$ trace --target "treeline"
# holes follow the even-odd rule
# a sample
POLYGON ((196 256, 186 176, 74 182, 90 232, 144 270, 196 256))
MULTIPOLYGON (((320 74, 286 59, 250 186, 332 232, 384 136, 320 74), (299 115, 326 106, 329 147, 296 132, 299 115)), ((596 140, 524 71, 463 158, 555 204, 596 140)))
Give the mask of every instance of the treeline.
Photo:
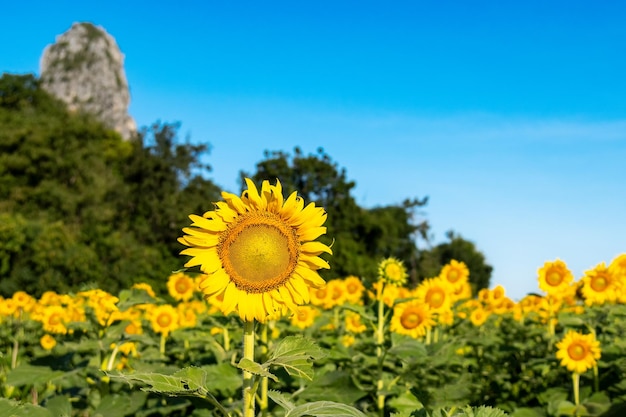
MULTIPOLYGON (((168 275, 184 263, 179 254, 182 247, 176 240, 184 226, 189 225, 188 213, 201 214, 213 208, 212 202, 220 200, 220 188, 209 179, 210 167, 202 162, 209 151, 209 144, 180 143, 177 136, 178 124, 157 123, 140 131, 133 139, 126 141, 88 115, 68 112, 63 104, 40 89, 36 76, 4 74, 0 79, 0 295, 8 296, 20 289, 36 296, 46 290, 69 292, 89 285, 113 292, 137 282, 146 282, 161 291, 168 275)), ((240 173, 256 180, 280 178, 286 193, 296 190, 308 201, 314 201, 328 211, 326 242, 333 245, 332 269, 326 272, 325 279, 357 274, 367 280, 375 278, 377 262, 383 257, 394 256, 404 261, 414 282, 433 275, 452 258, 468 263, 475 290, 489 286, 491 268, 472 243, 452 234, 448 242, 425 250, 417 250, 416 238, 428 243, 429 226, 419 212, 428 199, 408 199, 401 205, 365 209, 358 205, 351 193, 355 185, 341 168, 321 149, 315 154, 304 155, 297 147, 292 155, 281 151, 267 152, 252 173, 240 173)))

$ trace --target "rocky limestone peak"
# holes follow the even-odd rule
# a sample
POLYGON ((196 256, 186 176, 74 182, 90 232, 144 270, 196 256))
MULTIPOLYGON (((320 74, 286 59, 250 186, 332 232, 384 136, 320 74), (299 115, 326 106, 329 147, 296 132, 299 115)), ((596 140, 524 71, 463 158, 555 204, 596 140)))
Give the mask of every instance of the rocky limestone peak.
POLYGON ((82 111, 93 115, 109 127, 120 133, 123 138, 128 139, 136 130, 136 123, 128 114, 130 99, 129 89, 123 66, 124 56, 121 52, 114 38, 101 27, 88 23, 74 23, 69 30, 56 38, 56 42, 45 47, 40 63, 40 78, 43 89, 67 103, 69 111, 82 111))

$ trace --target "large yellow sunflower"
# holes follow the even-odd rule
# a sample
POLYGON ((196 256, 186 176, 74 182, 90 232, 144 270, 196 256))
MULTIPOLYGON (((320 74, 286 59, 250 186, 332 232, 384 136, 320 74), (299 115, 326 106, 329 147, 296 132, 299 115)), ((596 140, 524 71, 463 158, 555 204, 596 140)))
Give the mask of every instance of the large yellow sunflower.
POLYGON ((601 352, 599 343, 593 334, 584 335, 580 333, 570 330, 561 341, 556 344, 558 350, 556 354, 557 358, 561 360, 561 365, 565 367, 571 372, 582 373, 596 365, 596 361, 600 358, 601 352))
POLYGON ((429 306, 430 310, 436 313, 442 312, 448 310, 451 306, 451 297, 452 289, 447 282, 437 276, 436 278, 427 279, 421 282, 415 290, 415 296, 429 306))
POLYGON ((539 288, 549 294, 560 295, 569 288, 573 279, 573 275, 565 263, 561 259, 557 259, 554 261, 545 262, 543 266, 538 271, 539 288))
POLYGON ((318 256, 324 253, 333 254, 327 245, 314 240, 327 232, 323 225, 327 216, 324 209, 310 202, 305 208, 303 199, 294 192, 285 201, 283 197, 281 183, 277 180, 275 186, 264 180, 259 192, 251 179, 245 179, 248 189, 243 191, 241 197, 222 191, 223 201, 215 203, 215 210, 206 212, 203 216, 191 215, 192 227, 183 228, 184 235, 178 241, 189 247, 180 253, 191 256, 185 267, 198 266, 208 276, 198 285, 208 299, 222 295, 221 309, 224 314, 235 312, 245 321, 257 320, 263 322, 288 308, 295 313, 298 305, 306 304, 310 301, 309 289, 322 287, 326 282, 316 273, 319 268, 329 268, 329 264, 318 256))
POLYGON ((455 290, 463 285, 468 282, 469 276, 469 270, 467 266, 464 262, 460 262, 455 260, 451 260, 450 262, 443 267, 439 276, 441 278, 449 283, 455 290))
POLYGON ((600 305, 609 302, 615 302, 617 298, 619 286, 619 283, 611 270, 607 267, 603 261, 591 270, 585 271, 585 275, 582 280, 583 284, 581 291, 585 300, 585 304, 589 306, 595 304, 599 304, 600 305))
POLYGON ((435 322, 433 318, 432 313, 427 304, 420 300, 414 300, 408 302, 400 303, 395 307, 391 321, 391 331, 401 334, 409 335, 414 338, 422 337, 426 334, 426 330, 434 326, 435 322))

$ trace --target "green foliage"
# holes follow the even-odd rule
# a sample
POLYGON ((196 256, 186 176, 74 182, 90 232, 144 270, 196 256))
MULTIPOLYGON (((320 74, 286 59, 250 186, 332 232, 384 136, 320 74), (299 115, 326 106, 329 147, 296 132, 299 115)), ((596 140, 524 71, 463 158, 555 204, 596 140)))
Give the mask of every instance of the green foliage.
POLYGON ((62 104, 39 88, 39 82, 32 74, 23 76, 4 74, 0 80, 0 293, 7 296, 20 289, 37 296, 45 289, 66 292, 91 282, 107 291, 115 292, 133 282, 144 281, 163 291, 163 277, 180 266, 180 245, 175 241, 188 223, 187 214, 206 211, 208 203, 219 198, 219 189, 203 176, 210 168, 199 162, 209 145, 178 144, 176 124, 155 124, 128 142, 87 115, 68 113, 62 104))

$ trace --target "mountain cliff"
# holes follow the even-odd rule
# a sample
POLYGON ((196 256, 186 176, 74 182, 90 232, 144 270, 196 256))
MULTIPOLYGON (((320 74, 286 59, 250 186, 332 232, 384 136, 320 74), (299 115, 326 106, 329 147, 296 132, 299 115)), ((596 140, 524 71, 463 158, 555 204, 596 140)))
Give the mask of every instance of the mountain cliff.
POLYGON ((66 103, 70 111, 81 111, 92 114, 109 127, 117 131, 127 140, 136 132, 136 124, 128 113, 130 94, 123 64, 124 58, 114 38, 101 27, 88 23, 74 23, 69 30, 56 38, 56 42, 45 47, 40 63, 40 79, 43 88, 66 103))

